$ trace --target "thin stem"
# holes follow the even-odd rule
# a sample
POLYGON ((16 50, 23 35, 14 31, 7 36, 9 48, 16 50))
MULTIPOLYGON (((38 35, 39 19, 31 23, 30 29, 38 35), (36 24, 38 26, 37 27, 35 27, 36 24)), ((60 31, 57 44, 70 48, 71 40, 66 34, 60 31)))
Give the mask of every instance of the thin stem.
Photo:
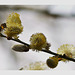
POLYGON ((22 40, 17 39, 13 39, 13 37, 11 40, 18 42, 27 46, 31 46, 30 45, 26 43, 21 41, 22 40))
MULTIPOLYGON (((62 58, 75 62, 75 59, 68 57, 64 55, 60 55, 49 50, 40 50, 43 52, 51 54, 59 57, 62 58)), ((16 39, 11 38, 10 40, 12 40, 20 43, 25 45, 29 47, 30 45, 26 43, 21 41, 22 40, 16 39)), ((6 38, 8 38, 6 36, 0 33, 0 36, 6 38)))
POLYGON ((60 55, 51 51, 43 50, 42 51, 56 56, 57 56, 61 58, 62 58, 75 62, 75 59, 68 57, 65 55, 60 55))
MULTIPOLYGON (((11 38, 10 40, 12 40, 18 42, 27 46, 28 46, 30 45, 26 43, 21 41, 22 40, 16 39, 11 38)), ((0 33, 0 36, 6 38, 8 38, 6 36, 0 33)))

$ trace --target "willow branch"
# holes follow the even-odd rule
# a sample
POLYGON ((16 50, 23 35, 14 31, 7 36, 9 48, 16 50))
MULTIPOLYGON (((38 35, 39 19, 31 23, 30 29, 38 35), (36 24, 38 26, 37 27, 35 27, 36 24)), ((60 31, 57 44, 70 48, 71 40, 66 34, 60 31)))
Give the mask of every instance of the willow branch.
MULTIPOLYGON (((30 45, 18 39, 14 39, 12 38, 9 40, 12 40, 25 45, 28 46, 30 45)), ((8 38, 6 36, 0 33, 0 36, 6 38, 8 38)))
MULTIPOLYGON (((61 58, 62 58, 75 62, 75 59, 68 57, 65 55, 61 55, 53 52, 49 50, 40 50, 43 52, 57 56, 61 58)), ((11 38, 10 40, 12 40, 25 45, 29 47, 30 45, 26 43, 21 41, 22 40, 16 39, 11 38)), ((6 38, 8 38, 6 36, 0 33, 0 36, 6 38)))
POLYGON ((62 58, 75 62, 75 59, 68 57, 65 55, 61 55, 53 52, 49 50, 50 51, 45 50, 41 50, 44 52, 57 56, 61 58, 62 58))

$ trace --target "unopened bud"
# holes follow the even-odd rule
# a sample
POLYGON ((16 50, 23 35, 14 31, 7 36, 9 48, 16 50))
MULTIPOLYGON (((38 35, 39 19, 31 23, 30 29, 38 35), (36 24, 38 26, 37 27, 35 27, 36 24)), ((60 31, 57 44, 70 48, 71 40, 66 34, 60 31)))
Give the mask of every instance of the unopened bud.
POLYGON ((57 58, 55 59, 49 59, 51 58, 47 59, 46 64, 49 66, 47 67, 54 68, 58 65, 58 59, 57 58))
POLYGON ((25 45, 17 44, 19 45, 15 45, 11 48, 15 51, 22 52, 28 52, 29 51, 29 47, 25 45))

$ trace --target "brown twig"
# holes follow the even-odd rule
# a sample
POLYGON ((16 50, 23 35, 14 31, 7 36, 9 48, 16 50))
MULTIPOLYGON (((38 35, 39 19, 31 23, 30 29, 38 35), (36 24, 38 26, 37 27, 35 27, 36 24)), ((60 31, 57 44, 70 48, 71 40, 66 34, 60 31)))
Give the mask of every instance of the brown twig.
MULTIPOLYGON (((51 54, 59 57, 62 58, 75 62, 75 59, 68 57, 65 55, 61 55, 53 52, 49 50, 40 50, 43 52, 51 54)), ((21 41, 22 40, 16 39, 11 38, 10 40, 12 40, 18 42, 27 46, 30 47, 30 45, 26 43, 21 41)), ((0 33, 0 36, 6 38, 8 38, 6 36, 0 33)))
POLYGON ((65 55, 61 55, 53 52, 49 50, 50 51, 46 50, 41 50, 44 52, 57 56, 61 58, 62 58, 75 62, 75 59, 68 57, 65 55))
MULTIPOLYGON (((22 40, 16 39, 11 38, 10 40, 12 40, 18 42, 27 46, 28 46, 30 45, 26 43, 21 41, 22 40)), ((0 36, 6 38, 8 38, 6 36, 0 33, 0 36)))

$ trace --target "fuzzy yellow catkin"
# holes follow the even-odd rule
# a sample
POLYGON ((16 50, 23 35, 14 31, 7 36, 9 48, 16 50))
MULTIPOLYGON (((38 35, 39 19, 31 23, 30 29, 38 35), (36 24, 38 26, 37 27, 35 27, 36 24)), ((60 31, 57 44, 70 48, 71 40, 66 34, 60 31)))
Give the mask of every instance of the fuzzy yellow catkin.
POLYGON ((21 33, 23 30, 23 26, 21 25, 21 21, 19 17, 19 14, 12 12, 14 13, 9 14, 9 15, 6 21, 7 29, 6 27, 4 33, 8 36, 6 37, 11 37, 18 38, 18 36, 17 35, 21 33))
POLYGON ((27 66, 21 68, 20 70, 46 70, 48 67, 45 65, 47 64, 41 61, 36 61, 38 62, 31 63, 27 66))
MULTIPOLYGON (((58 48, 57 53, 62 55, 66 54, 65 55, 71 58, 75 58, 75 47, 71 44, 64 44, 59 47, 61 48, 58 48)), ((65 61, 70 61, 63 58, 62 61, 67 62, 65 61)))
POLYGON ((30 47, 31 49, 39 51, 43 49, 41 48, 46 48, 47 47, 47 43, 46 38, 43 33, 36 33, 32 35, 30 39, 30 47))
POLYGON ((9 14, 9 15, 6 21, 7 27, 14 23, 17 24, 21 25, 21 21, 19 17, 20 17, 20 15, 16 13, 12 12, 14 13, 9 14))

